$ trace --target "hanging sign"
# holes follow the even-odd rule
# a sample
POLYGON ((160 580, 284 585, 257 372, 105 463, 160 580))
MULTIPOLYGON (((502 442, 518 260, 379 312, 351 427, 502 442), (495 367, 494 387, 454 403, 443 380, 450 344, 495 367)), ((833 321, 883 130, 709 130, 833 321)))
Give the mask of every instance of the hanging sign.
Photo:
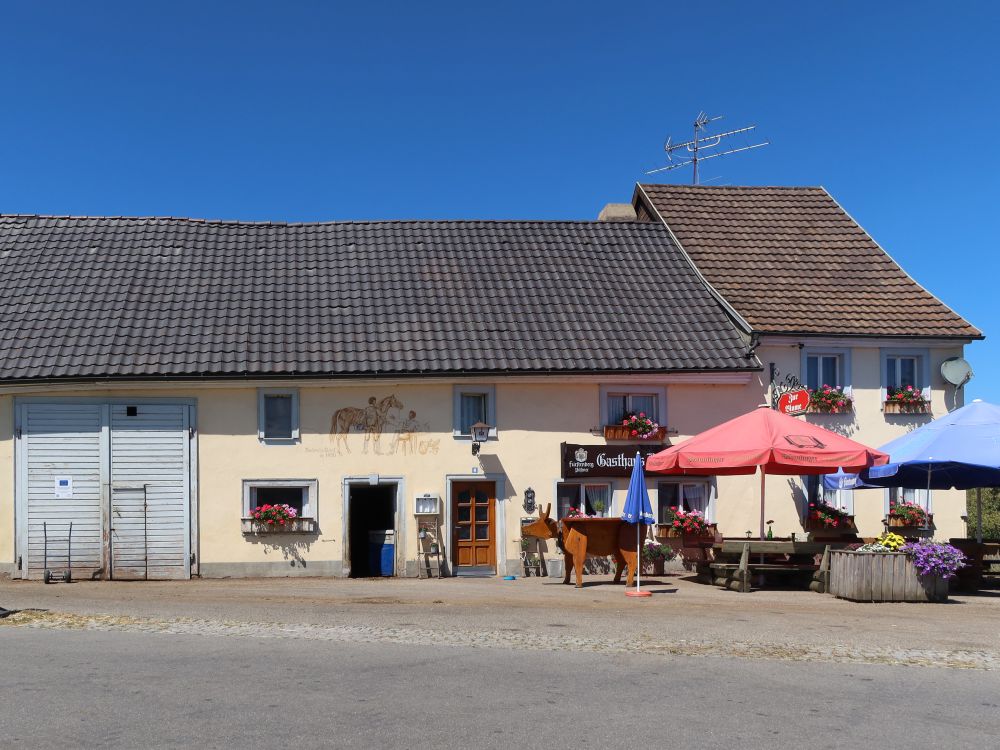
POLYGON ((631 475, 637 451, 643 459, 662 450, 663 445, 625 445, 619 446, 597 445, 584 445, 563 443, 562 448, 562 478, 567 479, 589 477, 627 477, 631 475))
POLYGON ((808 408, 810 401, 810 395, 808 390, 804 389, 797 389, 799 390, 786 391, 779 396, 777 403, 777 410, 782 413, 790 415, 794 415, 804 413, 808 408))
POLYGON ((810 393, 807 387, 794 375, 788 374, 781 378, 781 374, 775 363, 770 363, 771 385, 771 407, 784 414, 795 415, 806 413, 810 402, 810 393))

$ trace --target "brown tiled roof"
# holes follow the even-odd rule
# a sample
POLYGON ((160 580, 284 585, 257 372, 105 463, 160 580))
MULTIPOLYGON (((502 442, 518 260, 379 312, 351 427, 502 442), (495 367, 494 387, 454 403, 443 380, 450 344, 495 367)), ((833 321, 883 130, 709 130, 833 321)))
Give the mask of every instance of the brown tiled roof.
POLYGON ((637 204, 648 198, 706 279, 756 331, 777 333, 954 337, 981 337, 981 332, 910 278, 822 187, 739 187, 640 185, 634 198, 637 204))

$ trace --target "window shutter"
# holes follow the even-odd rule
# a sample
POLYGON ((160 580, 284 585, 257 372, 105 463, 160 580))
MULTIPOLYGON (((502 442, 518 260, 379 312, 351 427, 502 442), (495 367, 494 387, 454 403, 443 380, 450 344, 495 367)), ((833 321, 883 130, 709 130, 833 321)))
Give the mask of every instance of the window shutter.
POLYGON ((888 392, 886 387, 882 387, 880 390, 880 401, 883 405, 883 409, 888 396, 888 392))

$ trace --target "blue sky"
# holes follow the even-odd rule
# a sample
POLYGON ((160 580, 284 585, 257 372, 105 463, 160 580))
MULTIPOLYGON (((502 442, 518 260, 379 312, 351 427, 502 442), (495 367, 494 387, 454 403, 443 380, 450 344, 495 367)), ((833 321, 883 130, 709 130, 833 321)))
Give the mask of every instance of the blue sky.
MULTIPOLYGON (((706 163, 703 176, 717 184, 823 185, 914 277, 992 337, 966 350, 977 374, 968 395, 1000 401, 1000 319, 995 302, 1000 186, 998 66, 998 3, 713 3, 703 7, 662 1, 650 3, 335 3, 331 2, 5 3, 0 62, 0 212, 155 215, 287 220, 410 218, 593 218, 605 202, 626 200, 645 169, 661 164, 664 137, 686 138, 697 111, 726 115, 725 127, 755 122, 772 147, 706 163)), ((663 180, 687 182, 690 173, 678 171, 663 180)))

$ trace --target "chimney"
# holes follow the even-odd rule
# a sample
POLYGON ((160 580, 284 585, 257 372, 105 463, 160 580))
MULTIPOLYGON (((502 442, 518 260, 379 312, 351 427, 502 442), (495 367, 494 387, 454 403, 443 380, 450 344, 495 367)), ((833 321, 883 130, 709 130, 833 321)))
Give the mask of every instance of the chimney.
POLYGON ((599 213, 598 220, 606 222, 632 222, 637 221, 637 214, 632 204, 628 203, 608 203, 599 213))

